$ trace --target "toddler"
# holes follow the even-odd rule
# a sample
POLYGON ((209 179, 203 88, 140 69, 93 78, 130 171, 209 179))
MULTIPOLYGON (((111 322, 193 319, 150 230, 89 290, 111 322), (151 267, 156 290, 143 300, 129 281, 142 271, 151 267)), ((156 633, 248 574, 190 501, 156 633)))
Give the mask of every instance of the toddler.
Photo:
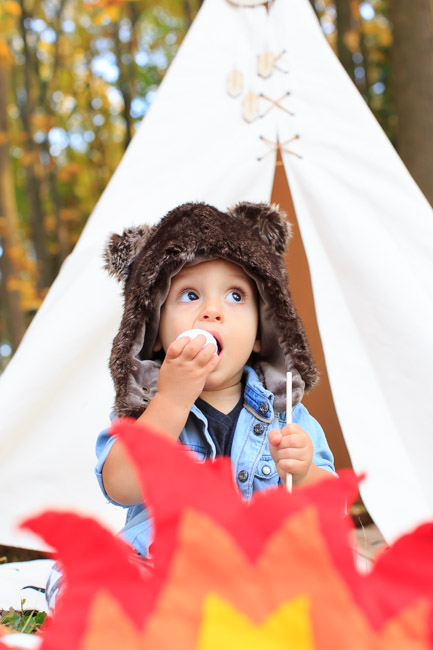
MULTIPOLYGON (((333 458, 321 427, 301 403, 304 390, 314 387, 317 373, 302 324, 291 301, 284 258, 291 230, 283 214, 277 207, 266 204, 241 203, 224 213, 205 203, 187 203, 172 210, 157 225, 126 229, 122 236, 112 235, 106 250, 107 269, 124 283, 124 312, 119 331, 113 343, 110 366, 116 390, 114 417, 128 416, 152 426, 184 444, 202 459, 223 455, 231 458, 235 480, 243 497, 250 498, 253 492, 281 483, 287 473, 292 474, 294 488, 334 473, 333 458), (285 424, 286 372, 291 370, 293 378, 293 401, 292 424, 285 424), (207 343, 204 334, 193 338, 181 336, 184 331, 197 328, 214 335, 217 344, 207 343)), ((126 524, 121 533, 141 556, 147 557, 152 537, 152 526, 132 469, 122 447, 104 430, 97 440, 97 476, 104 494, 114 503, 127 508, 126 524)))

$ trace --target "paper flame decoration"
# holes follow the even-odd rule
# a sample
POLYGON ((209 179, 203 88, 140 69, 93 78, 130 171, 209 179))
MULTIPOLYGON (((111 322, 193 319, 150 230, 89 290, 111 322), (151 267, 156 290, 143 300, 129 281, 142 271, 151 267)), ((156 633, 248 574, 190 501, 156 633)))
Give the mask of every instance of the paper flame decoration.
POLYGON ((131 548, 92 520, 71 514, 49 512, 24 523, 56 549, 65 573, 66 588, 52 619, 42 634, 42 650, 225 650, 422 650, 433 647, 433 524, 425 524, 383 553, 368 576, 357 573, 348 541, 350 522, 343 515, 347 499, 350 503, 357 493, 357 480, 351 472, 342 473, 339 480, 330 479, 288 495, 282 488, 259 493, 248 504, 240 498, 234 486, 230 461, 219 458, 216 462, 196 463, 184 448, 129 420, 118 420, 112 430, 122 440, 134 460, 147 503, 151 504, 158 539, 153 546, 154 571, 145 578, 131 561, 131 548))

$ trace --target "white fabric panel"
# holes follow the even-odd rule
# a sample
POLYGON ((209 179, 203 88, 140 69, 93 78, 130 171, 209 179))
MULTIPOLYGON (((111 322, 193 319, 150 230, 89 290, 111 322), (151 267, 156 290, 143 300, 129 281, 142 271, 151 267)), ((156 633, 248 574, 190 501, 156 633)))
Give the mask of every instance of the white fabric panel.
POLYGON ((279 112, 278 134, 282 142, 297 132, 301 137, 292 147, 303 156, 301 160, 286 154, 284 160, 311 273, 317 315, 334 401, 355 471, 368 473, 360 492, 369 510, 387 540, 392 540, 415 525, 433 517, 433 484, 431 478, 433 403, 431 396, 433 357, 433 339, 430 332, 433 318, 433 215, 430 207, 319 31, 316 19, 307 0, 275 3, 272 15, 274 44, 287 49, 290 71, 287 82, 292 93, 287 105, 296 112, 292 118, 279 112))
POLYGON ((0 382, 0 491, 0 543, 31 548, 42 548, 40 540, 16 530, 16 523, 25 517, 47 507, 70 508, 91 514, 101 519, 115 531, 121 527, 124 517, 121 509, 105 504, 93 474, 95 441, 98 432, 107 425, 114 397, 108 366, 111 343, 119 325, 121 312, 120 286, 102 270, 101 253, 110 232, 122 232, 123 228, 135 224, 156 221, 168 210, 185 201, 204 200, 224 208, 241 200, 270 200, 275 160, 270 155, 261 164, 256 160, 261 151, 260 124, 248 125, 240 117, 240 100, 229 98, 225 91, 226 78, 237 59, 239 67, 249 60, 250 43, 263 16, 264 8, 248 17, 245 26, 234 8, 220 0, 207 0, 159 89, 155 101, 93 213, 73 253, 66 262, 0 382))

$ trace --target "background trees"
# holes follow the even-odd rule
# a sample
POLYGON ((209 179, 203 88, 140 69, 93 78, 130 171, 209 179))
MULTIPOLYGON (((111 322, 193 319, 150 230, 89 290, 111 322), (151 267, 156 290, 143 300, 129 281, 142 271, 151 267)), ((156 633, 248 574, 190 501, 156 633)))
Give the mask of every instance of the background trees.
MULTIPOLYGON (((116 167, 140 120, 145 116, 157 88, 203 0, 75 0, 4 0, 0 6, 0 369, 7 364, 66 256, 71 251, 92 209, 116 167)), ((311 0, 325 35, 360 92, 432 203, 433 139, 432 95, 433 91, 433 45, 431 0, 413 0, 409 8, 402 0, 311 0)))

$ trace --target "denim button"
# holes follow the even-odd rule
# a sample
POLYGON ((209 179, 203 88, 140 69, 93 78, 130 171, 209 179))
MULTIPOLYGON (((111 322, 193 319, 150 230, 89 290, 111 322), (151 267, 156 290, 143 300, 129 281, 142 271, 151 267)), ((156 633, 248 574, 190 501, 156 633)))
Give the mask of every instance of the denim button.
POLYGON ((258 408, 260 413, 264 414, 267 413, 268 409, 268 404, 265 402, 261 402, 258 408))
POLYGON ((246 482, 248 478, 248 473, 246 470, 242 470, 238 473, 238 477, 239 481, 244 482, 246 482))
POLYGON ((271 473, 271 467, 268 465, 264 465, 262 468, 262 473, 267 476, 271 473))
POLYGON ((258 423, 254 426, 253 430, 255 435, 261 435, 264 431, 264 427, 262 424, 258 423))

